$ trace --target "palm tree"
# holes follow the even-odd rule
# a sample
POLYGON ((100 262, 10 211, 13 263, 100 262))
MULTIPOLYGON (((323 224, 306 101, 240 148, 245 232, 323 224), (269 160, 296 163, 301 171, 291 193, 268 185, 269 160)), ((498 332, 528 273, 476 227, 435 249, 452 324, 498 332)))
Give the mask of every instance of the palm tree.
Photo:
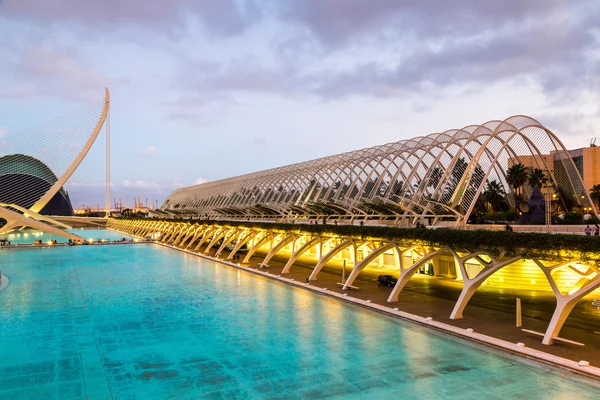
POLYGON ((513 165, 507 170, 506 178, 507 182, 514 190, 518 197, 521 195, 521 187, 527 182, 529 174, 529 168, 521 163, 513 165))
POLYGON ((483 194, 484 199, 489 203, 494 211, 502 211, 502 206, 505 202, 505 197, 506 193, 503 187, 500 183, 495 180, 487 182, 485 190, 483 194))
POLYGON ((531 187, 535 189, 536 186, 540 188, 547 183, 549 179, 545 172, 539 168, 535 168, 529 171, 528 181, 531 187))
POLYGON ((435 167, 432 171, 429 178, 428 183, 428 187, 431 187, 436 188, 443 176, 443 170, 439 167, 435 167))
POLYGON ((599 205, 600 208, 600 184, 595 184, 590 190, 590 196, 593 202, 594 200, 598 206, 599 205))

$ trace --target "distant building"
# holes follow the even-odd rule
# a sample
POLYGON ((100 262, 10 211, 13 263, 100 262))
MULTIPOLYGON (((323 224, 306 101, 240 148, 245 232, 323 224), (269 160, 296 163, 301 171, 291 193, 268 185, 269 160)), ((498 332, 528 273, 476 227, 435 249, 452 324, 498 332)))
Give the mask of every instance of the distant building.
MULTIPOLYGON (((572 182, 576 189, 577 194, 591 188, 595 185, 600 183, 600 147, 592 146, 591 147, 568 150, 568 154, 572 160, 576 170, 582 178, 581 182, 575 180, 572 182)), ((509 159, 508 166, 509 167, 519 162, 527 167, 543 169, 559 180, 564 179, 569 179, 567 176, 575 171, 566 171, 564 165, 570 166, 562 162, 560 158, 561 152, 551 152, 550 154, 540 155, 519 156, 509 159)), ((542 192, 547 190, 543 187, 542 192)))
POLYGON ((600 184, 600 147, 593 146, 591 147, 583 148, 575 150, 571 150, 570 153, 575 165, 583 179, 583 183, 586 188, 590 188, 597 184, 600 184))

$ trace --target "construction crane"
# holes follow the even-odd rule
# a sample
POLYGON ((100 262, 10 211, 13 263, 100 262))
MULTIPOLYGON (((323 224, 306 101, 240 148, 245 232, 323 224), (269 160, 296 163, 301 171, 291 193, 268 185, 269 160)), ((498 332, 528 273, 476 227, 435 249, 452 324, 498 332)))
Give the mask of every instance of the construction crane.
POLYGON ((597 137, 593 137, 592 139, 591 137, 590 143, 590 147, 596 147, 596 143, 597 137))

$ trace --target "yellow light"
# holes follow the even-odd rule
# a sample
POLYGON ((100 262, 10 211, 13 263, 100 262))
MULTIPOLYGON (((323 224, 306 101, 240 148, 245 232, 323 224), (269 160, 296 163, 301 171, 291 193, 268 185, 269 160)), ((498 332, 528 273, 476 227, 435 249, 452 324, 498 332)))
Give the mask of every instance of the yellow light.
POLYGON ((498 279, 501 281, 499 282, 503 282, 503 278, 498 279))
POLYGON ((49 245, 53 245, 53 241, 52 240, 48 240, 47 243, 49 245))
POLYGON ((537 282, 535 280, 531 280, 531 284, 535 284, 537 282))

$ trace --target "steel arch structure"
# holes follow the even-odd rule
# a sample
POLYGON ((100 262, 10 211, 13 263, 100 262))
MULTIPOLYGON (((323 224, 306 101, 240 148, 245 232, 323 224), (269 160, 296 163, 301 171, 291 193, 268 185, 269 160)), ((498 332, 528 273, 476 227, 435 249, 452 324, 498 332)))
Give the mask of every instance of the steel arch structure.
MULTIPOLYGON (((162 205, 160 212, 181 216, 200 216, 212 218, 255 218, 342 217, 346 218, 369 217, 385 218, 415 224, 420 221, 428 221, 431 225, 441 224, 458 225, 466 223, 488 182, 497 181, 508 194, 511 190, 506 177, 506 171, 510 165, 527 160, 528 165, 545 171, 550 181, 544 191, 559 193, 565 210, 578 206, 594 207, 580 175, 566 148, 555 134, 531 117, 519 115, 502 120, 498 120, 386 144, 175 190, 162 205)), ((507 195, 507 201, 514 205, 516 199, 507 195)), ((524 187, 525 194, 531 194, 532 187, 524 187)))

